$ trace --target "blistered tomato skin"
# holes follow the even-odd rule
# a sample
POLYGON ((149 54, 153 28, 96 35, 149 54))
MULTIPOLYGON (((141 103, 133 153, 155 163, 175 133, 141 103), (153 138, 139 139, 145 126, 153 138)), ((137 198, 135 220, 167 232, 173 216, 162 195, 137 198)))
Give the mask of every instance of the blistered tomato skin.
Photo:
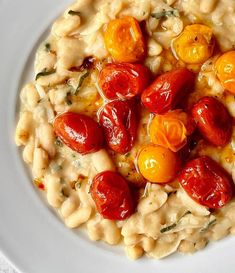
POLYGON ((141 173, 146 180, 155 183, 167 183, 172 181, 175 177, 177 173, 180 163, 179 159, 176 153, 174 153, 167 148, 151 144, 144 147, 139 153, 137 160, 138 171, 141 173))
POLYGON ((127 16, 122 18, 116 19, 109 22, 106 29, 104 33, 104 39, 106 48, 114 59, 119 62, 132 62, 130 63, 141 61, 143 60, 146 54, 146 44, 139 23, 135 18, 130 16, 127 16))
POLYGON ((134 212, 134 208, 133 201, 129 187, 127 182, 119 173, 110 171, 106 171, 96 175, 94 178, 90 189, 91 195, 96 205, 98 211, 105 219, 116 220, 123 220, 130 216, 134 212))
POLYGON ((232 93, 235 94, 235 50, 231 51, 229 51, 221 55, 218 59, 215 64, 217 75, 220 81, 224 87, 226 89, 232 93))
POLYGON ((161 75, 157 77, 155 81, 142 93, 141 100, 144 106, 151 112, 158 114, 163 114, 170 110, 174 109, 181 100, 186 98, 183 98, 191 91, 193 90, 195 77, 194 73, 185 68, 174 70, 161 75))
POLYGON ((102 129, 98 123, 91 118, 85 115, 71 112, 67 112, 58 116, 57 116, 54 122, 54 129, 55 133, 62 141, 66 145, 75 151, 82 154, 86 154, 91 153, 97 151, 103 147, 104 141, 104 135, 102 129))
POLYGON ((182 33, 174 40, 172 45, 174 51, 178 58, 186 63, 191 64, 199 64, 204 62, 211 57, 213 53, 215 44, 215 40, 212 29, 206 25, 198 24, 193 24, 185 27, 182 33))
POLYGON ((99 75, 99 85, 102 90, 104 94, 108 99, 112 99, 123 98, 128 99, 133 97, 142 93, 142 92, 147 86, 150 80, 150 72, 147 67, 140 64, 122 63, 114 63, 110 64, 107 64, 101 71, 99 75))
POLYGON ((220 146, 222 147, 226 145, 231 139, 232 131, 233 119, 226 108, 221 102, 216 99, 212 97, 203 97, 193 106, 192 111, 192 115, 202 136, 210 143, 216 146, 220 146))
POLYGON ((206 156, 202 156, 187 163, 186 165, 180 173, 178 179, 184 189, 190 197, 198 203, 209 208, 214 209, 218 209, 222 207, 228 203, 232 197, 234 193, 234 188, 232 180, 228 173, 223 169, 220 165, 210 158, 206 156))
POLYGON ((130 151, 134 144, 136 138, 138 123, 138 117, 136 109, 135 101, 125 101, 117 100, 106 104, 101 113, 99 118, 101 126, 102 126, 105 134, 106 141, 109 147, 116 152, 124 154, 130 151))

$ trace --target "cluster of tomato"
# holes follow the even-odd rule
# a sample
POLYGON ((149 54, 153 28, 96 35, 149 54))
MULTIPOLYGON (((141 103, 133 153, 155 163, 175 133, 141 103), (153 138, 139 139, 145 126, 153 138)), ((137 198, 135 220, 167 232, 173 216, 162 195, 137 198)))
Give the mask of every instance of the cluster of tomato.
MULTIPOLYGON (((194 89, 195 74, 187 69, 182 68, 168 72, 157 77, 151 84, 151 73, 142 63, 146 54, 146 47, 145 40, 138 22, 131 17, 113 20, 108 24, 104 34, 105 44, 107 49, 115 61, 104 66, 99 75, 99 85, 104 95, 108 101, 99 112, 99 124, 91 118, 84 115, 70 112, 60 115, 55 119, 54 126, 55 132, 65 144, 79 153, 84 154, 95 152, 104 147, 105 143, 115 152, 124 154, 131 150, 135 142, 138 126, 139 100, 153 115, 149 128, 151 143, 146 145, 140 150, 137 160, 137 169, 147 181, 155 183, 167 183, 177 178, 187 193, 197 202, 210 208, 220 208, 230 200, 233 194, 233 186, 231 178, 218 164, 208 157, 201 157, 191 160, 182 168, 182 161, 179 156, 180 151, 186 144, 196 128, 203 138, 211 144, 219 147, 224 146, 229 142, 232 134, 232 118, 223 104, 213 97, 202 97, 190 110, 183 108, 182 102, 190 91, 194 89)), ((106 171, 95 176, 91 186, 91 194, 96 204, 98 210, 105 218, 117 220, 125 219, 134 212, 133 198, 127 181, 118 172, 106 171)), ((211 29, 203 25, 188 25, 182 33, 173 43, 174 54, 186 64, 200 64, 207 60, 213 53, 215 41, 211 29)), ((219 79, 226 89, 235 93, 235 51, 231 51, 222 55, 216 62, 217 74, 219 79)))

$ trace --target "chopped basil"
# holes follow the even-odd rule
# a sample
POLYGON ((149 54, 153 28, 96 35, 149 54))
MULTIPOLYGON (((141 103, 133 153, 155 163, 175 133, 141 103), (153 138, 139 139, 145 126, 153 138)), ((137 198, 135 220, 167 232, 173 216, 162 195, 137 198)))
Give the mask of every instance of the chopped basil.
POLYGON ((66 104, 68 105, 72 105, 71 96, 71 92, 69 92, 71 91, 67 92, 65 99, 66 104))
POLYGON ((82 183, 83 182, 79 181, 75 183, 75 190, 77 190, 81 188, 82 184, 82 183))
POLYGON ((80 90, 80 88, 81 88, 84 81, 89 75, 89 71, 86 71, 80 78, 78 85, 74 93, 74 95, 77 95, 80 90))
POLYGON ((176 227, 178 225, 175 223, 171 225, 161 229, 160 232, 163 233, 167 232, 176 227))
POLYGON ((47 76, 55 73, 57 71, 54 69, 48 71, 47 69, 44 69, 44 70, 40 72, 36 75, 35 80, 39 80, 38 79, 43 76, 47 76))
POLYGON ((165 17, 179 17, 179 11, 177 9, 173 9, 171 10, 164 10, 161 12, 152 13, 151 16, 152 17, 157 18, 155 19, 159 19, 165 17))
POLYGON ((217 219, 216 218, 212 220, 208 223, 206 223, 208 224, 199 231, 201 232, 205 232, 212 226, 216 223, 217 219))
POLYGON ((61 192, 63 196, 68 197, 69 197, 69 193, 68 188, 64 187, 63 186, 61 192))
POLYGON ((79 16, 81 15, 81 12, 77 11, 69 10, 68 14, 74 16, 74 15, 79 16))
POLYGON ((46 43, 45 45, 45 49, 48 53, 49 52, 51 51, 51 47, 50 43, 46 43))
POLYGON ((167 232, 175 228, 179 223, 182 218, 189 214, 191 214, 191 213, 190 211, 186 211, 176 222, 172 224, 161 229, 160 232, 163 233, 167 232))
POLYGON ((60 147, 64 146, 63 145, 62 141, 57 137, 56 137, 55 141, 55 145, 59 146, 60 147))

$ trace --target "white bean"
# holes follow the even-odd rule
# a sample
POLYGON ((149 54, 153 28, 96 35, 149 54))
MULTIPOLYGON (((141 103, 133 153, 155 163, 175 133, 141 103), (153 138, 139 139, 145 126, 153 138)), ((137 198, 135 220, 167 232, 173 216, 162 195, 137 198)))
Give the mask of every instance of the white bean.
POLYGON ((33 162, 34 150, 35 146, 34 145, 34 138, 31 138, 27 144, 26 145, 23 151, 23 159, 27 164, 31 164, 33 162))
POLYGON ((68 217, 65 220, 65 224, 70 228, 75 228, 86 222, 89 218, 91 214, 92 210, 91 207, 83 207, 78 209, 74 212, 68 217))
POLYGON ((162 50, 163 50, 162 46, 153 39, 151 37, 148 42, 148 55, 151 56, 156 56, 160 54, 161 54, 162 50))
POLYGON ((32 113, 27 111, 26 111, 21 114, 21 115, 16 128, 15 139, 16 144, 17 146, 26 145, 27 142, 32 132, 32 113))
POLYGON ((79 204, 79 200, 77 194, 71 194, 63 203, 61 207, 61 213, 64 218, 67 218, 68 217, 75 211, 79 204))
POLYGON ((47 177, 46 175, 45 181, 47 194, 47 198, 48 202, 51 206, 55 208, 59 208, 64 200, 64 196, 62 194, 62 185, 58 176, 54 175, 48 175, 47 177))
POLYGON ((21 100, 29 109, 33 109, 37 104, 40 98, 36 88, 33 83, 27 83, 29 84, 25 85, 21 92, 20 98, 21 96, 21 100))
POLYGON ((52 32, 55 36, 59 37, 63 37, 67 36, 74 31, 80 26, 81 20, 79 15, 74 16, 72 15, 67 14, 66 17, 68 18, 61 17, 55 21, 55 22, 52 27, 52 32))
POLYGON ((38 133, 39 143, 41 146, 50 156, 52 159, 54 156, 56 151, 54 141, 55 143, 55 136, 53 128, 51 124, 47 123, 42 123, 39 127, 37 131, 38 133))
POLYGON ((134 260, 138 259, 143 256, 144 252, 142 248, 139 246, 127 246, 126 248, 125 246, 125 250, 128 258, 132 260, 134 260))
POLYGON ((32 170, 34 178, 39 178, 43 176, 49 163, 49 157, 46 151, 41 148, 35 148, 34 151, 33 161, 33 165, 32 170))
POLYGON ((115 171, 115 167, 114 164, 109 155, 105 149, 102 149, 97 152, 96 152, 91 155, 91 159, 94 166, 94 167, 98 173, 101 172, 109 170, 114 171, 115 171))
POLYGON ((200 11, 207 14, 212 12, 214 9, 217 3, 217 0, 204 0, 200 1, 200 11))
POLYGON ((104 219, 102 222, 104 238, 104 241, 108 243, 108 244, 115 245, 119 242, 121 238, 121 234, 120 230, 117 226, 115 222, 110 220, 104 219))

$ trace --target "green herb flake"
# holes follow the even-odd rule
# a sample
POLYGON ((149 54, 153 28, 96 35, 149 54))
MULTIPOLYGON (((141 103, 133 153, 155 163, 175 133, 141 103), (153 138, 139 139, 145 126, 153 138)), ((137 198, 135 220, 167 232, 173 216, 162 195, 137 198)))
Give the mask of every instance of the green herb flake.
POLYGON ((160 232, 163 233, 167 232, 171 230, 177 226, 177 224, 175 223, 171 225, 161 229, 160 232))
POLYGON ((79 181, 75 183, 75 189, 77 190, 81 188, 82 184, 82 183, 83 182, 79 181))
POLYGON ((67 92, 65 99, 66 104, 70 106, 71 104, 72 106, 71 96, 71 92, 67 92))
POLYGON ((169 10, 160 12, 153 13, 152 12, 151 17, 158 19, 160 19, 166 17, 179 17, 179 11, 176 9, 171 9, 173 10, 169 10))
POLYGON ((200 233, 205 232, 212 226, 216 223, 217 219, 216 218, 212 220, 208 223, 207 224, 207 225, 199 231, 202 232, 200 233))
POLYGON ((89 76, 89 71, 86 71, 80 78, 78 85, 74 93, 74 95, 77 95, 81 88, 85 79, 89 76))
POLYGON ((74 16, 75 15, 76 16, 80 16, 81 14, 81 12, 77 11, 69 10, 68 14, 74 16))
POLYGON ((45 46, 45 51, 50 52, 51 51, 51 47, 50 43, 46 43, 45 46))
POLYGON ((60 147, 64 146, 63 145, 62 141, 57 137, 56 137, 55 141, 55 145, 59 146, 60 147))
POLYGON ((175 228, 179 223, 182 218, 189 214, 191 214, 191 213, 190 211, 186 211, 176 222, 172 224, 161 229, 160 230, 161 233, 164 233, 169 231, 175 228))
POLYGON ((69 193, 68 188, 64 187, 63 186, 61 192, 63 196, 68 197, 69 197, 69 193))
POLYGON ((50 75, 55 73, 57 71, 54 69, 48 71, 47 69, 44 69, 44 70, 40 72, 36 75, 35 80, 37 80, 41 77, 50 75))

